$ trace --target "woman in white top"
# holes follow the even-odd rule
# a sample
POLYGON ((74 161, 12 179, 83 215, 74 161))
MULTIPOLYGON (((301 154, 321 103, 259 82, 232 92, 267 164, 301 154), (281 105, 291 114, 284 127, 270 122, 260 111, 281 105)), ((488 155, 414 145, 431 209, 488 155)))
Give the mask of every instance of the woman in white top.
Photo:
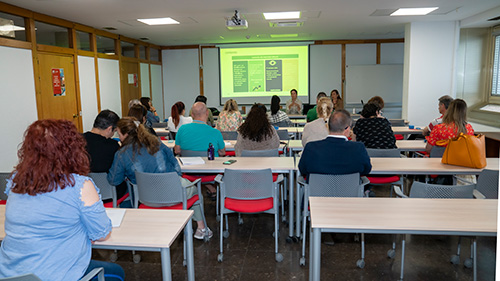
POLYGON ((334 105, 330 98, 321 97, 318 102, 316 108, 318 119, 315 120, 306 124, 303 131, 302 138, 302 145, 305 147, 306 144, 311 141, 315 141, 324 139, 329 135, 328 128, 328 120, 333 110, 334 105))
POLYGON ((302 113, 302 102, 298 99, 297 98, 297 91, 296 89, 292 89, 290 92, 291 96, 291 99, 286 102, 286 113, 289 115, 293 114, 296 115, 301 115, 302 113))
POLYGON ((184 124, 192 123, 193 121, 192 117, 186 117, 184 116, 185 112, 185 105, 183 102, 179 101, 172 106, 171 111, 171 115, 168 120, 167 129, 171 132, 175 133, 177 132, 179 127, 184 124))

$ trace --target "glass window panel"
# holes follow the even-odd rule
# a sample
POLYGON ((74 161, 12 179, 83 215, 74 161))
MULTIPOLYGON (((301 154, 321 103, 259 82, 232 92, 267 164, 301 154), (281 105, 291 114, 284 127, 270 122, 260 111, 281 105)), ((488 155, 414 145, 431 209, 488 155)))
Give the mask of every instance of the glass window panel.
POLYGON ((139 45, 139 58, 142 59, 147 59, 146 54, 146 46, 142 45, 139 45))
POLYGON ((120 41, 121 49, 122 56, 131 57, 135 57, 135 48, 134 50, 135 45, 132 43, 127 42, 123 41, 120 41))
POLYGON ((1 12, 0 13, 0 38, 6 38, 19 40, 26 41, 25 21, 23 17, 13 15, 1 12))
POLYGON ((500 35, 497 35, 495 38, 494 59, 493 68, 492 87, 492 91, 491 95, 494 96, 500 96, 500 35))
POLYGON ((69 42, 69 35, 68 28, 56 25, 35 21, 36 34, 36 38, 37 44, 41 44, 68 48, 70 47, 69 42))
POLYGON ((90 43, 90 33, 85 32, 76 30, 76 34, 77 48, 79 50, 92 51, 92 49, 90 43))
POLYGON ((153 61, 160 61, 160 51, 159 49, 151 48, 150 49, 150 60, 153 61))
POLYGON ((109 38, 110 37, 98 36, 97 34, 96 38, 97 50, 98 53, 102 53, 110 55, 114 55, 116 54, 115 49, 115 39, 109 38))

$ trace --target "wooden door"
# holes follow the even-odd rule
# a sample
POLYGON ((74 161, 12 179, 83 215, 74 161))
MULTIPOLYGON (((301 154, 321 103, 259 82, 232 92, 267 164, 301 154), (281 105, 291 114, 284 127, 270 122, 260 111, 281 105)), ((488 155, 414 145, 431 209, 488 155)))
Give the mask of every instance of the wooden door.
POLYGON ((74 57, 71 55, 66 55, 42 53, 38 53, 38 58, 41 93, 37 97, 39 101, 40 119, 65 119, 73 122, 80 132, 81 130, 81 122, 79 117, 78 100, 76 91, 74 57))
POLYGON ((127 116, 128 112, 128 104, 131 99, 139 99, 141 96, 140 83, 139 64, 136 62, 131 62, 122 60, 121 65, 121 88, 122 106, 122 110, 123 116, 127 116))

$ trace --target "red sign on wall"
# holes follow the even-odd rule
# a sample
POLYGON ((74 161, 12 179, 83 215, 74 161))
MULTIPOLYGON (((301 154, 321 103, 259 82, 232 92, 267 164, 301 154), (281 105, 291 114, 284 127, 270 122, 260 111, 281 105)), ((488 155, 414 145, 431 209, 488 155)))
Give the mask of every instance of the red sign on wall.
POLYGON ((61 67, 60 69, 52 69, 51 72, 52 76, 53 92, 54 96, 64 96, 65 94, 65 86, 64 71, 61 67))

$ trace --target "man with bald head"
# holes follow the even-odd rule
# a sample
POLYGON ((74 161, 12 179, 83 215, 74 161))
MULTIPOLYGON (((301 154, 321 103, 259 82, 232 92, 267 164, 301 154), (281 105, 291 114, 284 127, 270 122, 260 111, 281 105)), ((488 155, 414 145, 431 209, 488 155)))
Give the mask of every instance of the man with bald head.
POLYGON ((340 175, 345 174, 358 173, 363 176, 369 174, 372 168, 369 156, 363 143, 359 142, 348 141, 352 121, 349 112, 343 109, 335 111, 330 117, 328 125, 329 135, 324 139, 307 143, 302 154, 298 167, 302 176, 308 178, 309 174, 313 173, 318 174, 333 174, 340 175))
POLYGON ((192 107, 191 111, 192 111, 193 122, 191 123, 182 125, 178 130, 175 140, 176 144, 174 149, 176 154, 180 154, 182 150, 203 151, 207 152, 210 142, 214 147, 216 157, 225 155, 225 146, 222 135, 220 131, 206 124, 209 113, 206 105, 202 102, 196 102, 192 107))

